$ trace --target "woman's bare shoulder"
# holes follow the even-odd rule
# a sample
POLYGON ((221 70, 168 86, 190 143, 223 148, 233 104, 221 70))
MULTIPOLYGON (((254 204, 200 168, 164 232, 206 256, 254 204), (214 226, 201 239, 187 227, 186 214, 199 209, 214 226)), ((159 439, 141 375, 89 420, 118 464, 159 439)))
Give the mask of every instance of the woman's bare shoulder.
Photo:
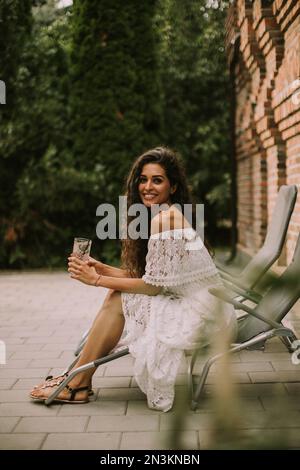
POLYGON ((169 209, 164 211, 159 212, 158 214, 154 216, 151 222, 151 234, 159 233, 165 231, 184 228, 190 228, 191 226, 185 218, 182 213, 175 205, 169 207, 169 209))

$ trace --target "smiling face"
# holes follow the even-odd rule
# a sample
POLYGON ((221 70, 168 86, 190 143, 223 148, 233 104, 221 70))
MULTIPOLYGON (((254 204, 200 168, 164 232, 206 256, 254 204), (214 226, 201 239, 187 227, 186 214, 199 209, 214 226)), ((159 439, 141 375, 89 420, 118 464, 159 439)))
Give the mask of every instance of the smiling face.
POLYGON ((149 207, 153 204, 165 204, 171 205, 170 195, 176 191, 176 186, 172 187, 164 169, 160 164, 154 163, 148 163, 143 166, 139 179, 138 189, 141 200, 145 206, 149 207))

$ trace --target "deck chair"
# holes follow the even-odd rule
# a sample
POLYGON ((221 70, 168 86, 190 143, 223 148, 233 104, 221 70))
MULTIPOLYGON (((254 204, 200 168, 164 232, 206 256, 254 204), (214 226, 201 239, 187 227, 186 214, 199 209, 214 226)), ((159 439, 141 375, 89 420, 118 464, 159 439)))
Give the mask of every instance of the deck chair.
POLYGON ((236 292, 237 294, 254 302, 261 300, 261 295, 257 290, 260 282, 269 269, 280 256, 284 243, 289 223, 295 204, 297 196, 297 186, 293 185, 284 185, 280 187, 270 224, 268 225, 267 234, 263 245, 256 254, 241 272, 237 275, 233 275, 227 272, 217 263, 221 275, 227 287, 236 292))
MULTIPOLYGON (((255 308, 251 308, 231 296, 225 288, 211 288, 209 292, 226 302, 231 303, 234 307, 247 313, 247 315, 238 319, 238 331, 236 341, 229 349, 229 353, 233 353, 252 348, 258 344, 264 343, 269 339, 276 336, 284 339, 284 343, 290 352, 294 351, 294 347, 293 342, 297 339, 294 332, 290 329, 282 325, 282 321, 293 306, 300 297, 300 234, 299 234, 293 258, 291 262, 285 271, 263 297, 255 308)), ((221 353, 209 359, 205 364, 198 384, 195 388, 193 381, 193 367, 201 349, 197 349, 193 351, 191 360, 188 369, 188 381, 191 398, 191 409, 195 410, 198 406, 199 401, 210 369, 213 364, 222 357, 221 353)), ((94 368, 129 354, 129 347, 118 347, 106 356, 73 370, 58 387, 45 401, 45 405, 50 405, 56 397, 75 375, 90 368, 94 368)), ((75 359, 65 372, 69 372, 76 363, 77 359, 75 359)))
MULTIPOLYGON (((298 240, 292 262, 278 281, 267 293, 254 309, 251 308, 236 300, 229 295, 227 289, 211 289, 212 293, 231 303, 237 308, 243 310, 248 314, 246 318, 242 317, 239 322, 239 331, 238 340, 244 340, 241 344, 233 345, 229 352, 236 352, 267 340, 271 337, 276 336, 286 338, 286 346, 290 348, 293 342, 296 338, 293 332, 279 323, 298 299, 300 294, 300 282, 297 283, 294 290, 291 290, 291 279, 300 280, 300 234, 298 240)), ((86 370, 99 367, 99 366, 129 354, 129 347, 118 347, 112 351, 107 356, 100 358, 75 369, 70 373, 69 372, 77 362, 77 357, 64 372, 68 374, 58 387, 45 401, 45 405, 50 405, 63 388, 79 373, 86 370)), ((191 407, 197 407, 198 400, 205 382, 208 373, 211 366, 219 357, 212 358, 205 366, 197 389, 194 391, 192 376, 193 368, 199 350, 195 350, 188 370, 189 384, 191 390, 192 398, 191 407)), ((87 331, 81 341, 76 353, 79 354, 84 345, 88 335, 89 331, 87 331)))
MULTIPOLYGON (((291 216, 293 211, 297 196, 297 186, 293 185, 288 186, 284 185, 280 189, 277 198, 271 222, 269 225, 265 241, 262 247, 258 252, 243 270, 239 276, 235 277, 224 271, 220 273, 228 289, 232 290, 238 294, 240 300, 242 301, 247 299, 257 303, 261 298, 260 294, 254 291, 253 288, 279 257, 282 250, 291 216)), ((74 352, 74 356, 78 356, 89 334, 89 329, 83 335, 74 352)))
MULTIPOLYGON (((244 311, 248 314, 238 319, 238 328, 236 342, 232 344, 229 350, 230 354, 238 352, 246 349, 250 349, 254 346, 265 342, 269 339, 276 336, 284 339, 284 343, 290 352, 294 352, 297 338, 292 330, 282 325, 282 321, 293 306, 300 297, 300 234, 299 234, 294 254, 292 261, 282 275, 275 281, 273 285, 253 309, 243 303, 236 300, 231 296, 225 288, 211 288, 209 292, 226 302, 231 303, 236 308, 244 311)), ((212 357, 205 362, 199 382, 195 388, 193 381, 193 368, 200 351, 199 349, 194 351, 189 367, 189 385, 191 397, 191 409, 194 410, 198 407, 199 401, 211 366, 225 354, 219 354, 212 357)))

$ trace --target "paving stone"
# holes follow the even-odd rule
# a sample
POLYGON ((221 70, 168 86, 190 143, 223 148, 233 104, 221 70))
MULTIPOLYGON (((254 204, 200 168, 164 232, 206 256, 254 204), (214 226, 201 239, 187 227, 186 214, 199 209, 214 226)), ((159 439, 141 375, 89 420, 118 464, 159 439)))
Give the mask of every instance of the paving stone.
POLYGON ((24 369, 15 368, 10 369, 7 365, 5 368, 1 368, 0 371, 0 378, 34 378, 32 377, 42 378, 48 375, 49 368, 30 368, 24 369))
POLYGON ((69 336, 60 337, 56 336, 49 337, 43 336, 39 336, 37 337, 31 337, 27 338, 26 344, 44 344, 42 345, 53 343, 60 345, 66 345, 71 342, 69 336))
POLYGON ((250 413, 248 412, 241 416, 240 428, 268 428, 272 427, 273 429, 288 428, 300 428, 300 413, 280 408, 276 408, 268 411, 268 412, 263 411, 261 412, 255 411, 250 413))
MULTIPOLYGON (((200 367, 203 366, 203 365, 211 355, 212 354, 207 354, 203 357, 199 355, 196 360, 195 363, 195 365, 200 367)), ((231 355, 230 361, 233 363, 241 362, 240 354, 238 353, 231 355)), ((188 362, 190 362, 192 356, 192 352, 187 358, 188 362)))
MULTIPOLYGON (((263 411, 263 406, 260 397, 242 397, 237 394, 237 407, 241 407, 250 411, 263 411)), ((215 412, 216 404, 214 400, 214 396, 208 398, 206 397, 200 399, 198 408, 195 413, 210 412, 215 412)))
POLYGON ((296 394, 296 395, 300 396, 300 383, 285 383, 284 385, 288 393, 292 395, 296 394))
POLYGON ((189 430, 196 430, 204 428, 205 429, 210 427, 211 419, 211 413, 200 413, 188 414, 181 423, 176 426, 177 422, 176 417, 176 414, 173 412, 169 413, 166 413, 160 416, 160 430, 167 430, 176 429, 181 430, 184 425, 184 429, 189 430))
POLYGON ((32 368, 56 368, 65 369, 66 367, 69 363, 62 359, 58 358, 49 358, 47 359, 32 359, 30 362, 29 367, 32 368))
POLYGON ((102 388, 121 388, 125 387, 126 388, 130 386, 131 381, 131 377, 93 377, 93 387, 102 388))
POLYGON ((285 346, 281 340, 279 338, 275 337, 270 339, 265 343, 265 352, 287 352, 287 350, 285 346))
POLYGON ((263 371, 273 371, 272 363, 268 362, 256 361, 258 362, 255 362, 235 363, 231 365, 231 368, 233 372, 249 372, 256 371, 254 372, 263 371))
POLYGON ((125 367, 121 366, 113 365, 115 366, 107 365, 106 367, 105 374, 103 374, 107 377, 116 377, 128 376, 133 375, 133 366, 129 366, 129 365, 125 367))
MULTIPOLYGON (((0 338, 6 338, 11 337, 13 332, 13 328, 11 327, 4 327, 0 328, 0 338)), ((18 336, 17 334, 16 336, 18 336)))
POLYGON ((16 346, 19 345, 23 345, 25 343, 25 339, 24 338, 14 337, 6 337, 5 339, 5 343, 8 345, 12 345, 16 346))
POLYGON ((120 432, 113 432, 111 433, 80 433, 76 434, 70 433, 62 433, 64 434, 57 433, 49 434, 46 439, 42 447, 43 450, 108 450, 106 449, 114 450, 118 449, 121 436, 120 432))
MULTIPOLYGON (((120 450, 136 450, 140 449, 147 450, 159 450, 172 449, 169 443, 170 437, 169 432, 152 432, 124 432, 122 435, 120 450)), ((199 447, 199 443, 197 433, 194 431, 184 431, 181 436, 182 440, 182 449, 197 450, 199 447)))
POLYGON ((104 415, 108 416, 112 415, 124 415, 126 410, 126 401, 112 401, 104 400, 102 401, 93 401, 89 403, 72 405, 73 404, 64 404, 58 414, 58 416, 87 416, 104 415))
POLYGON ((12 388, 15 383, 16 383, 17 379, 15 378, 1 378, 0 381, 0 390, 6 390, 12 388))
POLYGON ((130 431, 159 431, 159 416, 155 416, 104 416, 99 419, 99 417, 93 416, 91 417, 87 428, 87 432, 96 432, 119 431, 123 432, 130 431))
POLYGON ((26 368, 28 367, 30 363, 30 359, 10 359, 12 358, 8 359, 5 365, 0 365, 0 371, 5 369, 6 368, 12 369, 13 368, 17 369, 26 368))
MULTIPOLYGON (((56 350, 50 351, 46 351, 38 349, 36 350, 18 350, 11 355, 11 359, 29 359, 33 360, 35 359, 39 360, 46 359, 54 359, 59 357, 60 353, 61 352, 56 350)), ((36 346, 34 345, 27 345, 30 346, 36 346)))
POLYGON ((269 410, 275 410, 275 411, 279 409, 290 411, 291 410, 296 410, 300 411, 300 402, 299 397, 289 396, 284 395, 283 397, 261 397, 261 401, 264 408, 264 409, 269 410))
POLYGON ((41 433, 35 434, 24 433, 22 434, 2 434, 0 437, 0 450, 35 450, 40 449, 43 442, 45 438, 45 434, 39 434, 41 433))
MULTIPOLYGON (((250 382, 249 375, 246 373, 240 372, 236 372, 232 371, 231 374, 231 379, 233 382, 234 383, 248 383, 250 382)), ((216 373, 212 373, 214 372, 210 373, 209 374, 207 378, 207 384, 213 384, 217 383, 219 379, 219 375, 216 373)))
POLYGON ((28 402, 29 398, 28 397, 29 390, 18 390, 12 389, 14 390, 10 390, 0 391, 0 403, 24 402, 28 402))
MULTIPOLYGON (((146 397, 139 388, 133 376, 133 358, 129 355, 98 368, 93 379, 93 387, 96 393, 90 403, 81 405, 55 404, 48 407, 41 403, 32 402, 28 395, 33 386, 41 382, 49 374, 56 375, 61 373, 74 357, 74 351, 82 335, 90 326, 106 294, 106 289, 95 290, 71 280, 65 272, 33 272, 1 275, 0 294, 2 301, 0 312, 1 331, 6 333, 7 354, 8 364, 0 368, 0 440, 2 448, 59 449, 165 449, 170 446, 167 439, 176 422, 176 411, 182 406, 179 392, 187 382, 187 367, 192 355, 187 354, 176 380, 176 395, 173 409, 167 413, 148 409, 146 397)), ((231 357, 235 387, 241 395, 240 432, 242 436, 268 433, 276 438, 275 432, 291 433, 290 449, 300 447, 296 433, 300 434, 299 407, 300 379, 297 368, 291 364, 291 356, 277 337, 266 343, 265 351, 244 351, 231 357), (277 412, 283 408, 282 396, 288 398, 283 421, 277 412)), ((216 412, 213 398, 218 379, 217 367, 213 367, 204 390, 204 395, 196 412, 186 409, 186 428, 183 434, 184 448, 205 448, 205 437, 208 433, 208 422, 214 418, 216 412)), ((200 372, 204 362, 200 356, 196 362, 195 373, 200 372)), ((299 313, 290 316, 294 324, 300 326, 299 313)))
MULTIPOLYGON (((58 413, 60 406, 54 405, 50 407, 45 406, 43 403, 35 403, 31 402, 25 403, 20 403, 0 403, 0 416, 54 416, 58 413)), ((79 406, 78 404, 73 406, 79 406)))
POLYGON ((22 390, 26 390, 29 394, 30 391, 34 386, 39 384, 42 383, 42 382, 45 377, 44 375, 43 377, 39 378, 29 378, 19 379, 15 381, 13 386, 12 389, 22 390))
POLYGON ((249 397, 270 396, 278 395, 281 396, 287 393, 286 389, 282 383, 275 382, 273 383, 263 383, 241 384, 238 385, 238 393, 243 397, 249 397))
MULTIPOLYGON (((65 362, 67 364, 71 362, 75 359, 74 353, 75 349, 75 347, 70 350, 65 350, 62 346, 59 358, 65 362)), ((77 345, 76 346, 77 348, 77 345)))
POLYGON ((202 429, 198 431, 199 440, 200 444, 200 450, 205 450, 210 449, 212 441, 212 438, 210 430, 204 429, 202 429))
POLYGON ((61 432, 59 433, 70 432, 75 433, 84 431, 86 427, 88 419, 87 417, 79 417, 75 416, 69 417, 51 417, 23 417, 17 425, 13 432, 18 433, 22 433, 26 432, 30 433, 39 432, 37 433, 44 432, 48 433, 55 432, 61 432))
POLYGON ((289 381, 293 382, 300 381, 300 368, 297 370, 289 370, 269 372, 250 372, 249 375, 250 377, 252 382, 256 383, 263 382, 289 382, 289 381))
MULTIPOLYGON (((300 429, 285 428, 283 433, 281 429, 264 429, 262 434, 262 428, 254 428, 248 429, 239 430, 234 445, 232 442, 227 444, 222 442, 222 449, 228 450, 237 449, 241 450, 248 449, 257 449, 262 450, 273 449, 291 449, 300 447, 300 429)), ((199 430, 200 450, 212 450, 220 448, 220 446, 218 447, 211 433, 207 430, 199 430)))
POLYGON ((54 331, 49 329, 49 331, 45 328, 41 329, 37 329, 37 330, 30 328, 23 329, 15 328, 12 334, 11 335, 12 337, 16 336, 17 337, 29 338, 33 338, 37 337, 38 338, 49 335, 50 338, 52 336, 54 331))
MULTIPOLYGON (((0 417, 0 433, 10 433, 16 425, 20 419, 19 417, 0 417)), ((1 435, 0 437, 0 443, 1 441, 1 435)))
POLYGON ((42 351, 55 351, 59 350, 60 351, 59 355, 60 354, 64 351, 68 350, 69 351, 75 351, 77 345, 74 341, 74 343, 68 342, 67 343, 63 342, 64 343, 51 343, 43 344, 41 350, 42 351))
POLYGON ((292 363, 291 359, 287 361, 272 361, 272 365, 276 372, 277 371, 300 371, 300 365, 298 364, 296 365, 292 363))
POLYGON ((108 363, 107 362, 107 367, 109 367, 112 369, 117 368, 115 369, 119 369, 121 367, 132 367, 134 363, 134 358, 129 354, 112 361, 108 363))
POLYGON ((260 429, 253 429, 247 430, 245 434, 248 439, 249 444, 253 447, 254 443, 256 444, 256 448, 260 446, 259 448, 266 449, 300 449, 300 428, 285 428, 283 433, 282 429, 264 429, 262 434, 260 429))
POLYGON ((146 398, 145 394, 138 388, 126 388, 122 387, 124 388, 110 388, 100 389, 99 391, 97 400, 99 401, 106 400, 135 400, 140 399, 145 400, 146 398))
POLYGON ((271 353, 259 351, 242 351, 241 353, 240 351, 241 361, 244 362, 253 362, 260 361, 264 362, 273 361, 282 361, 289 360, 291 354, 286 351, 286 352, 271 353))
POLYGON ((128 402, 128 406, 126 414, 129 415, 147 415, 160 414, 164 413, 162 411, 154 410, 148 408, 146 399, 144 400, 132 400, 128 402))

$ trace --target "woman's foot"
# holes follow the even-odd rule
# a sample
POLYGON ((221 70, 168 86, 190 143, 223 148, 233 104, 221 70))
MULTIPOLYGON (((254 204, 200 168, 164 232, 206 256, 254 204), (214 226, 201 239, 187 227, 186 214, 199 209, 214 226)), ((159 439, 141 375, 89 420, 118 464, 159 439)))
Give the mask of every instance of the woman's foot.
MULTIPOLYGON (((51 376, 47 376, 45 380, 41 383, 37 385, 35 385, 33 390, 36 390, 42 388, 47 382, 48 386, 54 387, 52 386, 59 385, 68 375, 68 373, 64 373, 64 374, 55 377, 51 376)), ((93 396, 94 394, 94 392, 92 388, 92 382, 90 381, 89 385, 88 394, 89 396, 93 396)))
MULTIPOLYGON (((68 384, 67 384, 55 398, 53 401, 57 402, 70 403, 85 403, 89 402, 89 385, 78 383, 76 385, 75 381, 72 381, 68 384)), ((62 380, 58 380, 46 381, 39 388, 35 388, 31 391, 30 396, 33 400, 40 401, 44 401, 50 396, 63 380, 64 379, 59 378, 62 380)))
POLYGON ((55 377, 50 375, 46 377, 44 381, 39 384, 34 386, 34 389, 39 389, 44 386, 46 382, 47 382, 49 386, 56 385, 66 378, 66 377, 68 374, 66 373, 59 376, 55 376, 55 377))

